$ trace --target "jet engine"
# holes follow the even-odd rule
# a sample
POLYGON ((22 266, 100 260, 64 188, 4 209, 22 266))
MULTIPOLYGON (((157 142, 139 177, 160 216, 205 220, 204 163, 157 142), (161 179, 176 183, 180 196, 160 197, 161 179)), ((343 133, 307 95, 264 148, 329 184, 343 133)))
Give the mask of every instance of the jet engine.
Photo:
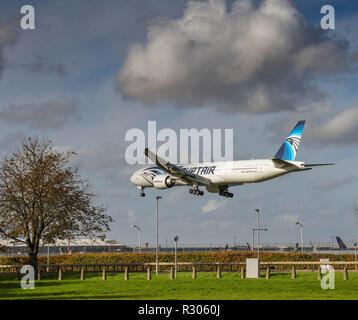
POLYGON ((158 175, 154 177, 153 182, 153 186, 158 189, 164 189, 171 188, 175 183, 175 181, 169 176, 171 175, 158 175))

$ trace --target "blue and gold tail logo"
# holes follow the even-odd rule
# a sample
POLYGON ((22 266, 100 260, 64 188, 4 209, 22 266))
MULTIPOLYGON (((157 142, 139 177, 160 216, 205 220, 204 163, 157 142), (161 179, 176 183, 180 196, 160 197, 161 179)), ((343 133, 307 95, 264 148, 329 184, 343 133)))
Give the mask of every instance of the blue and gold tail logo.
POLYGON ((304 120, 300 120, 296 125, 290 134, 286 139, 280 148, 277 152, 274 157, 279 159, 293 161, 295 160, 298 148, 300 143, 305 122, 304 120))

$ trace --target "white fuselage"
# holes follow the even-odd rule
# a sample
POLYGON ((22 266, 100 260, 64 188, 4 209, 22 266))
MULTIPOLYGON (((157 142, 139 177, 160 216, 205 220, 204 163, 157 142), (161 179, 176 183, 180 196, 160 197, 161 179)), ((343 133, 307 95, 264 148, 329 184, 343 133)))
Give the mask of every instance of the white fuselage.
MULTIPOLYGON (((279 165, 271 159, 264 159, 260 160, 247 160, 233 161, 217 162, 182 165, 177 165, 180 167, 191 173, 204 177, 210 180, 213 186, 212 190, 207 189, 212 192, 217 192, 214 187, 225 185, 229 186, 240 185, 246 183, 256 183, 275 178, 291 172, 298 171, 304 168, 304 162, 296 161, 288 161, 286 162, 292 165, 279 165)), ((131 182, 141 187, 153 187, 153 180, 156 175, 167 174, 166 172, 154 165, 153 166, 144 168, 137 171, 131 176, 131 182)), ((176 180, 175 186, 189 185, 189 183, 181 180, 176 180)))

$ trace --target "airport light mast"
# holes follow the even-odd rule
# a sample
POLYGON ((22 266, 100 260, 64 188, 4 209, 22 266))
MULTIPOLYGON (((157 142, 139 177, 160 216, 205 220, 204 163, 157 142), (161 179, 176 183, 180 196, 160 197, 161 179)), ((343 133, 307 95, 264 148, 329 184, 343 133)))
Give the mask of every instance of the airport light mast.
POLYGON ((260 257, 260 249, 259 247, 260 245, 259 240, 260 242, 259 233, 259 209, 255 209, 255 210, 257 214, 257 238, 258 254, 258 260, 260 257))
POLYGON ((161 196, 157 196, 156 199, 156 275, 158 275, 159 271, 159 246, 158 242, 159 236, 158 219, 158 205, 159 199, 163 198, 161 196))
POLYGON ((257 228, 253 228, 252 241, 252 251, 254 251, 254 232, 257 231, 257 244, 258 260, 260 257, 260 243, 259 232, 262 231, 268 231, 268 229, 266 228, 260 228, 259 225, 259 214, 260 210, 259 209, 255 209, 255 211, 257 215, 257 228))
POLYGON ((301 247, 301 251, 303 254, 304 250, 303 237, 303 227, 301 223, 297 221, 295 224, 300 226, 300 231, 301 247))
POLYGON ((254 248, 255 248, 254 244, 255 240, 254 242, 255 238, 254 235, 255 231, 259 231, 257 230, 264 231, 268 231, 268 228, 263 228, 257 229, 259 228, 253 228, 252 231, 252 247, 251 251, 254 252, 254 248))
POLYGON ((50 257, 50 245, 48 242, 47 247, 47 267, 46 269, 48 273, 49 271, 50 257))
POLYGON ((179 238, 177 237, 179 236, 175 236, 174 238, 175 244, 175 277, 173 278, 177 279, 177 266, 178 268, 177 261, 177 243, 179 238))

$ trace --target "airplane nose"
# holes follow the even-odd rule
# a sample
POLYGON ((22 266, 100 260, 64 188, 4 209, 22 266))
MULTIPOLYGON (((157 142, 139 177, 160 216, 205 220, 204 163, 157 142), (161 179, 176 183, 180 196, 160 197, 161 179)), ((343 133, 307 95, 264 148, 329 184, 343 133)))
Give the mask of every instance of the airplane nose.
POLYGON ((134 173, 130 178, 130 182, 133 184, 136 184, 137 177, 135 176, 138 176, 134 173))
POLYGON ((134 172, 130 178, 130 182, 135 185, 142 188, 147 187, 152 187, 153 185, 147 177, 146 179, 140 170, 135 172, 134 172))

